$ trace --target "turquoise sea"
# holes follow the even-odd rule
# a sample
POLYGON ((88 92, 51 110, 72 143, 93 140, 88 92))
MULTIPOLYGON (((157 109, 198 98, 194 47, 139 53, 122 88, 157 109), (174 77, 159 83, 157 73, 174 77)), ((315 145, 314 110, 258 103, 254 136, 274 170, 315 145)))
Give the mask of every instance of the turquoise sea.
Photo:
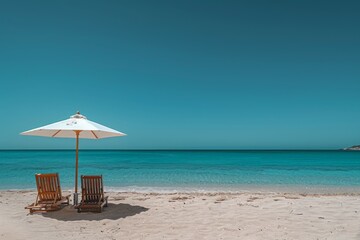
MULTIPOLYGON (((103 174, 106 191, 132 191, 155 192, 194 191, 223 191, 272 190, 294 190, 304 192, 360 192, 360 152, 352 151, 122 151, 100 150, 80 150, 79 155, 79 174, 103 174)), ((34 150, 14 151, 0 151, 0 189, 35 189, 34 173, 45 173, 58 172, 63 190, 73 189, 75 160, 75 151, 65 150, 34 150)))

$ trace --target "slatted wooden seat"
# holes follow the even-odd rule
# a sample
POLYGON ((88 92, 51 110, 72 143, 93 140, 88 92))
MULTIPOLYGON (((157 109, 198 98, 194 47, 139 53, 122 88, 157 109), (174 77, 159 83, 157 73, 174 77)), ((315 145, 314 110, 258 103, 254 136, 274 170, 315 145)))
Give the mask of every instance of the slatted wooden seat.
POLYGON ((86 176, 82 175, 81 178, 82 195, 82 199, 79 205, 77 206, 78 212, 85 211, 90 211, 101 212, 104 206, 107 207, 108 201, 108 196, 104 197, 104 191, 103 184, 102 175, 98 176, 86 176))
POLYGON ((37 174, 35 175, 38 194, 35 203, 34 203, 24 208, 29 209, 30 213, 37 212, 43 212, 59 210, 62 204, 69 204, 70 195, 62 196, 59 177, 58 173, 52 173, 48 174, 37 174))

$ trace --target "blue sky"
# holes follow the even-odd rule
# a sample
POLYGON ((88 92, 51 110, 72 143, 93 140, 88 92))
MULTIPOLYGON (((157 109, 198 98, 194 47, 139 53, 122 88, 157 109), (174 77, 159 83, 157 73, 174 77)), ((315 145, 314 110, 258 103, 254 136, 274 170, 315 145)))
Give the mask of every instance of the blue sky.
POLYGON ((1 136, 0 149, 64 148, 73 149, 75 140, 69 139, 53 139, 37 137, 19 136, 20 132, 65 119, 79 110, 90 119, 126 133, 127 137, 99 140, 81 140, 81 148, 146 149, 265 149, 335 149, 360 143, 360 13, 360 4, 356 1, 182 1, 2 1, 0 9, 0 82, 1 136))

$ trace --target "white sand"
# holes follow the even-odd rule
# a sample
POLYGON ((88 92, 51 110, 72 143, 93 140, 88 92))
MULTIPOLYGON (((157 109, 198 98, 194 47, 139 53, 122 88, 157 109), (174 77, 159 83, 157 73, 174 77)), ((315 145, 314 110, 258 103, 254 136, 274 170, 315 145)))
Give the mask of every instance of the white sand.
POLYGON ((274 239, 342 239, 346 240, 355 239, 360 239, 360 195, 313 195, 262 193, 224 194, 152 194, 130 193, 109 193, 110 205, 101 213, 78 213, 71 207, 67 207, 55 212, 30 215, 24 207, 35 200, 36 194, 32 192, 19 192, 0 191, 0 239, 127 239, 274 239))

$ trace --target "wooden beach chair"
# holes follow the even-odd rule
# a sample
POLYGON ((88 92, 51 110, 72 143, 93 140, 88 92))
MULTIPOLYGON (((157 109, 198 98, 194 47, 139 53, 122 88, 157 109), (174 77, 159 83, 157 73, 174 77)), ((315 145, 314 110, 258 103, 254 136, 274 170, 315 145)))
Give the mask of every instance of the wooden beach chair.
POLYGON ((85 211, 101 212, 103 207, 107 207, 108 201, 108 196, 104 197, 104 191, 103 184, 102 175, 98 176, 86 176, 82 175, 81 178, 82 195, 82 199, 79 205, 77 206, 78 212, 85 211))
POLYGON ((30 213, 37 212, 43 212, 59 210, 62 204, 69 204, 70 195, 62 196, 62 195, 58 173, 53 173, 49 174, 37 174, 35 175, 38 194, 35 203, 32 204, 24 208, 30 210, 30 213))

